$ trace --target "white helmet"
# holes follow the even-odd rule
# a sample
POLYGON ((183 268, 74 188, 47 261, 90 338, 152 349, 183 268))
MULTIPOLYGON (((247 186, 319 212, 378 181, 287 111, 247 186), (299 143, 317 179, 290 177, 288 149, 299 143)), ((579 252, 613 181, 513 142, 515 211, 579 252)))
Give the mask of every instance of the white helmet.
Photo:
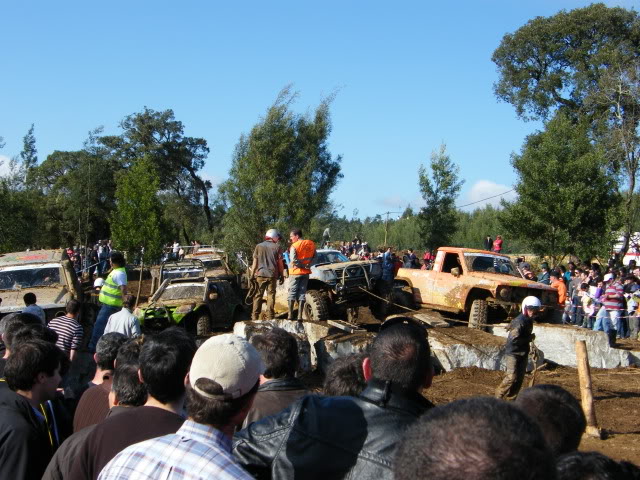
POLYGON ((269 229, 265 234, 265 238, 269 238, 274 239, 278 238, 278 239, 282 238, 281 234, 275 229, 269 229))
POLYGON ((528 296, 523 300, 522 305, 522 311, 524 312, 525 308, 528 307, 539 309, 540 309, 542 305, 540 299, 534 296, 528 296))

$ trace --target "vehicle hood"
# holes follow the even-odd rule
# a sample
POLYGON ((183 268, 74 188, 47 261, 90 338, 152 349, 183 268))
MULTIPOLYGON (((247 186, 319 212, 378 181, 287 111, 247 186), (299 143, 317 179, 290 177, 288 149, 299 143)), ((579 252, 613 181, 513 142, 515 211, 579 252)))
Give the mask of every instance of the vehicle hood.
POLYGON ((329 264, 325 264, 316 266, 312 266, 312 270, 316 269, 320 271, 333 270, 337 268, 347 268, 351 266, 358 265, 365 265, 379 264, 379 262, 370 260, 364 260, 362 261, 352 261, 335 263, 329 264))
POLYGON ((464 275, 478 279, 480 285, 501 285, 505 286, 529 288, 552 291, 557 291, 553 287, 537 282, 528 280, 523 278, 519 278, 508 275, 504 275, 500 274, 483 272, 469 272, 464 275))

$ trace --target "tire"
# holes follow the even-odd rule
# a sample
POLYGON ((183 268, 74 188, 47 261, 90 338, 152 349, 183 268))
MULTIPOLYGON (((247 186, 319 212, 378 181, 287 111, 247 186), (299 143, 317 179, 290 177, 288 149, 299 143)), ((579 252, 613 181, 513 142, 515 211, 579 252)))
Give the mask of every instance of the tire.
MULTIPOLYGON (((398 304, 411 310, 417 310, 414 299, 412 294, 408 292, 404 290, 395 290, 393 298, 394 303, 398 304)), ((408 313, 404 308, 400 308, 396 307, 399 313, 408 313)))
POLYGON ((470 311, 469 316, 469 320, 468 327, 471 328, 483 330, 488 320, 488 305, 486 301, 487 300, 477 299, 472 302, 470 311))
POLYGON ((196 327, 196 336, 206 336, 211 333, 210 318, 208 313, 200 313, 197 318, 196 327))
POLYGON ((351 308, 347 308, 346 313, 348 322, 353 323, 357 322, 357 321, 359 317, 359 308, 357 307, 349 307, 351 308))
POLYGON ((306 303, 304 308, 303 317, 305 320, 320 321, 326 321, 329 316, 329 310, 327 300, 321 291, 316 290, 312 290, 306 292, 305 299, 306 303))

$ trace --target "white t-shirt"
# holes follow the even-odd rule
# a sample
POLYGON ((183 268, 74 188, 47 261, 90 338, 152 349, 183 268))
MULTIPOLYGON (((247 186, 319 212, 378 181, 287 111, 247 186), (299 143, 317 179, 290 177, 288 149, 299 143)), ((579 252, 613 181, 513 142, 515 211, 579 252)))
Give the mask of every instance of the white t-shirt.
POLYGON ((121 286, 127 285, 127 276, 125 271, 114 271, 111 277, 113 281, 116 285, 121 286))
POLYGON ((173 244, 173 253, 178 253, 179 251, 179 245, 180 247, 179 242, 178 244, 177 242, 173 244))

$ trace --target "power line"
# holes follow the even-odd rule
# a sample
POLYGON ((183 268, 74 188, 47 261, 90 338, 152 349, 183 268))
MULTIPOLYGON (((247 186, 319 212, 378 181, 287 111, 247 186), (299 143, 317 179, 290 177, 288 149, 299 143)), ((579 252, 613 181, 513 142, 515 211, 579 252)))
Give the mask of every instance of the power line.
POLYGON ((479 203, 483 202, 487 200, 505 195, 515 190, 513 189, 512 189, 505 192, 476 201, 464 205, 458 206, 455 207, 458 208, 462 208, 479 203))

